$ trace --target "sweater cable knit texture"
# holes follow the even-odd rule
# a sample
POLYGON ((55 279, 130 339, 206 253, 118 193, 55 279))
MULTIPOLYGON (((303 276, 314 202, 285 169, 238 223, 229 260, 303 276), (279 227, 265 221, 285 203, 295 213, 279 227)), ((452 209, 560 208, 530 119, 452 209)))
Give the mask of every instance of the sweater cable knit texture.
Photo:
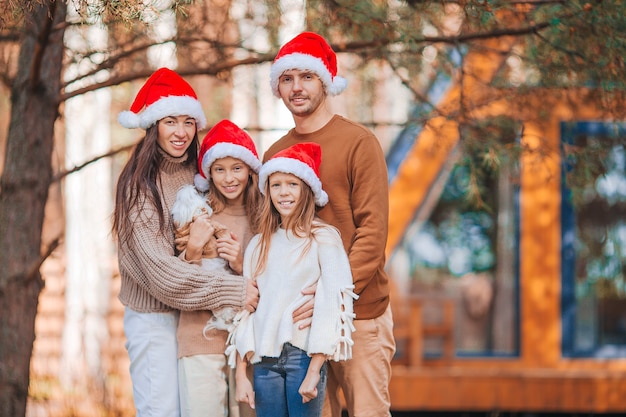
POLYGON ((118 247, 118 259, 121 278, 121 286, 119 297, 122 304, 139 312, 160 312, 178 310, 216 309, 222 307, 242 308, 246 287, 243 277, 226 273, 208 272, 197 265, 186 262, 174 255, 174 229, 170 210, 174 202, 178 189, 187 184, 192 183, 196 166, 183 164, 187 157, 173 158, 163 153, 163 159, 159 168, 160 176, 157 180, 167 226, 164 234, 159 230, 159 217, 155 206, 148 201, 133 208, 128 215, 134 226, 132 235, 126 240, 120 241, 118 247))

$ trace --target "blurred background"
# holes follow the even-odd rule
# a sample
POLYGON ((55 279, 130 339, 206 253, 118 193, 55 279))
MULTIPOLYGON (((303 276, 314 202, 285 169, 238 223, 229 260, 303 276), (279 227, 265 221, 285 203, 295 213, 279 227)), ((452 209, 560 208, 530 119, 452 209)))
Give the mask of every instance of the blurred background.
POLYGON ((600 415, 626 413, 626 207, 625 8, 624 2, 537 0, 505 1, 328 0, 80 1, 59 1, 0 2, 0 265, 0 416, 132 416, 134 412, 122 321, 115 247, 110 231, 114 188, 129 151, 144 131, 123 129, 116 121, 119 112, 128 109, 138 90, 153 71, 164 65, 182 74, 196 89, 210 125, 227 117, 250 133, 260 153, 293 126, 291 115, 269 89, 269 66, 279 47, 304 29, 324 34, 338 54, 339 74, 348 80, 348 90, 331 100, 332 110, 369 127, 379 139, 388 161, 390 214, 387 251, 397 347, 391 391, 393 415, 468 416, 600 415))

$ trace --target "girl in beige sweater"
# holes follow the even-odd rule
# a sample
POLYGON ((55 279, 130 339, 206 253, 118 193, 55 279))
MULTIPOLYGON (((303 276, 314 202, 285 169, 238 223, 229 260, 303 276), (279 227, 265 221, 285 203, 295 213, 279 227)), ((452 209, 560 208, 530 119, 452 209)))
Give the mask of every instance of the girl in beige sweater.
MULTIPOLYGON (((198 165, 199 171, 194 180, 197 196, 206 204, 205 209, 213 227, 209 234, 214 235, 218 228, 226 229, 226 233, 220 232, 215 240, 201 252, 191 253, 187 247, 180 256, 218 272, 226 267, 231 273, 241 275, 244 250, 257 228, 256 217, 262 198, 258 185, 258 174, 261 164, 253 141, 247 133, 228 120, 222 120, 209 131, 203 140, 200 151, 198 165)), ((182 311, 177 332, 179 365, 179 379, 182 417, 236 417, 240 415, 254 415, 253 411, 245 406, 240 409, 234 398, 234 376, 232 370, 227 366, 225 353, 227 331, 219 326, 211 326, 204 332, 205 325, 214 321, 214 313, 219 314, 224 309, 218 309, 211 311, 182 311)), ((178 199, 173 213, 175 220, 181 212, 191 214, 192 199, 178 199), (185 208, 182 201, 188 201, 185 208)), ((179 197, 186 195, 190 190, 186 187, 179 191, 179 197)), ((186 229, 188 225, 184 224, 180 227, 186 229)), ((185 219, 194 222, 193 218, 185 219)))

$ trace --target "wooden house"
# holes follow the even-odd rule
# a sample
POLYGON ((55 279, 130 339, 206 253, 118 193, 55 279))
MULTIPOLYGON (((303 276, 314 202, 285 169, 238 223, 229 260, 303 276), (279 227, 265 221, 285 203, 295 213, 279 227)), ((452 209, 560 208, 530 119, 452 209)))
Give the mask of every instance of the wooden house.
POLYGON ((503 62, 500 54, 487 52, 467 57, 476 75, 475 83, 466 82, 462 87, 452 82, 439 103, 443 111, 429 120, 397 157, 390 153, 390 225, 387 251, 390 276, 394 277, 393 307, 398 347, 390 390, 393 410, 436 411, 615 413, 626 412, 626 288, 624 284, 626 265, 626 125, 607 114, 593 89, 547 90, 509 100, 506 90, 486 90, 480 79, 490 79, 503 62), (519 121, 515 139, 521 151, 517 158, 502 165, 486 193, 488 200, 483 208, 468 207, 460 197, 469 177, 459 162, 459 139, 463 117, 457 106, 463 99, 488 103, 472 111, 474 119, 503 117, 519 121), (600 149, 600 144, 612 143, 602 158, 607 171, 574 189, 568 177, 571 168, 600 149))

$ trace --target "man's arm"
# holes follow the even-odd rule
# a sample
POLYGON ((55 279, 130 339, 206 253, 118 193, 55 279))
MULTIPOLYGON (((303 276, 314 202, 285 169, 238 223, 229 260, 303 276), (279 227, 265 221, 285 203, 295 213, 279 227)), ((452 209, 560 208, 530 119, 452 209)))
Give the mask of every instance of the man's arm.
MULTIPOLYGON (((293 321, 294 323, 301 322, 298 327, 299 329, 303 329, 311 326, 314 308, 315 300, 313 296, 311 299, 310 299, 294 311, 292 315, 293 321)), ((300 292, 304 295, 315 295, 317 283, 305 288, 300 292)))
POLYGON ((388 235, 388 222, 389 200, 387 167, 381 147, 373 133, 367 140, 362 141, 356 150, 352 163, 353 187, 351 199, 354 220, 356 228, 352 244, 348 252, 355 288, 355 293, 360 294, 362 290, 376 274, 377 269, 385 263, 385 249, 388 235))

